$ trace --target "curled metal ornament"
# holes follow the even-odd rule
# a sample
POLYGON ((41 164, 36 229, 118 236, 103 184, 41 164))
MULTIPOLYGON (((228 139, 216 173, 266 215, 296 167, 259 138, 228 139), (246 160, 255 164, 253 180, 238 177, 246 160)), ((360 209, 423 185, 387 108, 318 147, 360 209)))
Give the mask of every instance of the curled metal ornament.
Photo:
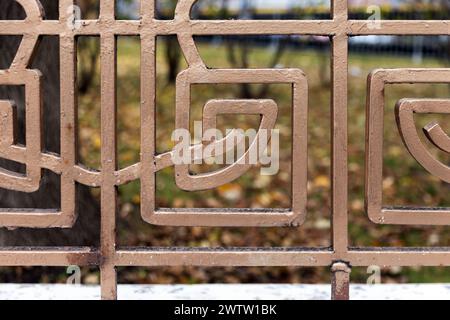
MULTIPOLYGON (((450 225, 450 212, 449 208, 399 207, 382 206, 383 192, 382 188, 383 174, 383 140, 385 97, 385 88, 387 84, 418 83, 450 83, 450 69, 440 68, 442 69, 379 69, 372 72, 368 79, 368 91, 366 115, 366 164, 365 187, 365 203, 368 216, 373 223, 384 224, 415 225, 450 225)), ((420 139, 414 120, 414 113, 428 113, 445 114, 450 113, 450 99, 402 99, 396 105, 395 114, 400 134, 406 147, 412 156, 427 170, 436 177, 450 183, 450 167, 442 163, 432 155, 420 139)), ((423 128, 425 135, 431 142, 440 149, 447 152, 450 150, 450 139, 436 122, 431 122, 423 128)))
MULTIPOLYGON (((69 166, 63 167, 61 158, 42 152, 42 129, 41 125, 42 107, 42 76, 39 70, 32 70, 28 68, 37 45, 39 35, 34 33, 23 34, 19 48, 9 68, 5 70, 0 70, 0 85, 25 86, 25 118, 26 124, 25 140, 26 146, 16 144, 16 107, 14 101, 0 101, 0 156, 26 165, 26 174, 21 174, 0 168, 0 188, 31 193, 39 190, 42 168, 48 168, 61 173, 68 170, 69 166)), ((0 209, 0 226, 4 227, 63 228, 71 227, 75 222, 76 218, 75 201, 75 188, 73 180, 67 174, 61 180, 61 193, 63 197, 60 209, 14 209, 8 208, 0 209)), ((42 22, 44 15, 42 7, 38 0, 16 0, 23 8, 26 14, 23 24, 37 24, 42 22)))
MULTIPOLYGON (((191 86, 195 84, 242 84, 246 83, 291 84, 293 93, 292 111, 293 129, 292 207, 285 210, 236 210, 180 212, 174 209, 160 210, 155 209, 155 172, 170 166, 175 166, 175 179, 178 187, 188 191, 212 189, 237 179, 250 169, 247 158, 258 146, 261 130, 270 130, 274 128, 277 116, 277 104, 270 100, 212 100, 205 106, 203 122, 206 128, 213 129, 215 125, 214 117, 221 113, 262 115, 258 134, 242 157, 223 169, 193 176, 189 171, 189 164, 176 165, 172 158, 174 151, 170 150, 162 154, 155 154, 153 131, 155 118, 151 111, 153 97, 146 93, 154 80, 151 75, 154 67, 151 57, 155 47, 152 37, 155 31, 147 26, 154 23, 150 14, 153 10, 153 4, 145 2, 141 5, 143 25, 141 32, 142 50, 142 120, 141 124, 142 150, 140 162, 122 169, 117 168, 115 132, 116 120, 114 115, 116 87, 113 80, 117 73, 110 67, 116 63, 116 45, 113 31, 106 32, 105 25, 116 25, 114 1, 102 1, 97 25, 90 23, 82 24, 80 31, 67 23, 56 25, 52 22, 43 20, 44 14, 39 1, 22 0, 17 2, 25 8, 26 19, 20 22, 25 27, 21 45, 9 69, 0 71, 0 85, 25 85, 26 97, 26 146, 17 145, 14 136, 15 111, 14 102, 4 101, 0 102, 1 122, 0 156, 24 164, 27 170, 26 175, 0 169, 0 187, 23 192, 33 192, 39 189, 42 169, 47 169, 61 176, 61 208, 45 212, 36 209, 11 213, 10 208, 0 213, 0 226, 17 227, 70 227, 76 219, 75 204, 75 183, 111 190, 115 187, 140 179, 141 183, 141 214, 148 223, 171 225, 234 226, 256 226, 297 225, 303 222, 306 212, 307 158, 307 111, 308 97, 306 76, 300 69, 208 69, 203 61, 195 44, 190 13, 196 0, 180 0, 177 4, 174 20, 157 32, 175 32, 189 67, 178 75, 176 86, 176 127, 189 130, 190 98, 191 86), (91 32, 100 29, 101 36, 102 104, 102 165, 100 170, 89 169, 76 161, 76 129, 74 75, 76 55, 75 36, 87 28, 91 32), (47 153, 42 149, 41 138, 41 76, 39 71, 28 69, 43 27, 57 31, 60 37, 61 76, 61 155, 47 153)), ((213 143, 234 149, 245 145, 245 139, 234 141, 234 136, 230 134, 223 139, 213 143)), ((60 2, 60 22, 68 20, 72 1, 66 0, 60 2)), ((199 144, 191 146, 189 151, 195 155, 208 145, 199 144)), ((133 28, 133 22, 126 22, 124 28, 133 28)))
MULTIPOLYGON (((14 101, 0 101, 0 156, 8 159, 27 164, 26 174, 24 175, 0 168, 0 187, 13 190, 25 192, 33 192, 38 190, 41 177, 41 169, 39 164, 41 156, 41 99, 42 95, 41 88, 41 80, 42 76, 40 71, 27 69, 37 45, 38 40, 38 36, 34 35, 24 34, 16 54, 9 68, 5 70, 0 70, 0 85, 20 85, 25 87, 25 114, 27 127, 25 140, 26 139, 27 147, 20 146, 15 144, 16 128, 16 106, 14 101)), ((42 6, 38 0, 15 0, 21 5, 25 12, 26 16, 24 23, 30 21, 37 22, 42 21, 44 15, 42 6)))
MULTIPOLYGON (((450 114, 450 100, 432 99, 401 99, 396 106, 396 118, 400 133, 404 143, 411 155, 427 170, 435 176, 450 184, 450 167, 444 164, 433 156, 420 139, 414 121, 414 114, 428 114, 432 113, 441 114, 450 114)), ((432 143, 441 150, 450 154, 450 138, 443 130, 437 122, 431 122, 423 128, 425 134, 432 143)))

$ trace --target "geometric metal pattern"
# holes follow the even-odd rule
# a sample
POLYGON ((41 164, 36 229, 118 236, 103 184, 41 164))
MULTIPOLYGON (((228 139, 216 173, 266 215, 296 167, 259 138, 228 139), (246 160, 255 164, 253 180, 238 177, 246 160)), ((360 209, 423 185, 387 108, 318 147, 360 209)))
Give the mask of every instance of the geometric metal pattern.
MULTIPOLYGON (((383 135, 383 129, 385 102, 384 92, 386 84, 417 83, 450 83, 450 69, 379 69, 370 74, 368 84, 368 94, 366 114, 367 118, 366 157, 366 207, 369 218, 375 223, 386 224, 419 225, 450 225, 450 210, 438 208, 418 208, 392 207, 386 208, 382 207, 383 135)), ((450 167, 441 163, 426 148, 418 135, 413 116, 414 113, 450 113, 450 101, 437 99, 402 99, 396 105, 396 118, 400 134, 406 147, 414 158, 427 170, 432 174, 446 182, 450 182, 450 167)), ((448 146, 450 139, 437 123, 432 123, 424 128, 425 133, 434 144, 444 151, 449 152, 448 146)))
MULTIPOLYGON (((143 191, 146 196, 141 199, 142 216, 147 221, 154 224, 188 226, 268 226, 300 225, 305 220, 307 176, 307 100, 308 94, 306 77, 301 70, 295 69, 270 70, 258 69, 222 69, 208 70, 196 55, 199 65, 189 64, 189 68, 178 75, 176 86, 176 128, 189 130, 189 124, 190 92, 192 84, 243 83, 287 83, 292 85, 293 94, 293 163, 298 164, 293 166, 292 193, 292 209, 288 210, 246 209, 199 210, 175 209, 159 209, 154 212, 154 199, 148 194, 153 193, 154 186, 144 186, 143 191)), ((183 190, 192 191, 210 189, 225 184, 234 180, 250 169, 249 161, 243 161, 242 165, 238 159, 235 163, 215 172, 198 175, 189 175, 189 164, 175 165, 176 184, 183 190)), ((232 113, 257 113, 262 115, 260 130, 269 130, 274 128, 278 108, 274 102, 262 104, 263 100, 217 100, 206 103, 204 111, 204 121, 211 107, 229 112, 232 107, 232 113)), ((170 153, 159 155, 155 162, 158 170, 168 165, 172 165, 170 153)), ((256 142, 261 138, 257 135, 242 158, 248 158, 248 154, 259 147, 256 142)), ((208 123, 215 122, 210 120, 203 129, 215 129, 215 124, 211 127, 208 123)))
MULTIPOLYGON (((331 266, 333 299, 348 298, 349 266, 387 265, 392 266, 450 266, 450 248, 349 248, 348 241, 348 167, 347 155, 348 41, 350 36, 363 35, 450 35, 450 21, 379 21, 379 28, 372 28, 368 21, 348 20, 347 0, 332 0, 332 20, 231 20, 215 21, 191 20, 190 11, 196 0, 179 0, 173 21, 155 19, 155 4, 153 0, 141 0, 140 20, 116 20, 114 0, 100 0, 100 19, 79 21, 79 29, 71 26, 73 0, 59 0, 59 20, 44 20, 39 0, 15 0, 23 6, 27 16, 25 20, 0 21, 0 35, 23 35, 21 48, 9 69, 0 71, 0 85, 24 85, 26 93, 26 146, 16 145, 14 137, 14 102, 0 101, 0 156, 26 165, 26 176, 0 170, 0 187, 29 192, 38 188, 42 168, 61 175, 61 208, 49 211, 1 209, 0 225, 6 227, 22 226, 39 228, 70 227, 75 220, 75 183, 101 188, 101 248, 0 248, 0 266, 41 266, 100 265, 102 298, 116 299, 116 266, 331 266), (155 62, 156 36, 176 34, 189 67, 179 75, 177 82, 177 127, 185 127, 189 117, 190 85, 197 83, 285 83, 293 85, 293 133, 292 208, 285 211, 187 210, 155 208, 155 172, 171 164, 167 155, 155 155, 155 62), (194 35, 247 35, 314 35, 329 36, 332 43, 332 88, 331 111, 332 163, 331 182, 332 244, 330 248, 199 248, 116 248, 115 219, 118 186, 136 180, 141 182, 142 217, 148 222, 161 225, 272 226, 300 225, 306 217, 307 89, 306 75, 299 69, 256 70, 206 69, 193 40, 194 35), (91 171, 76 163, 76 119, 75 90, 76 36, 99 36, 101 44, 101 171, 91 171), (116 153, 116 67, 116 36, 140 36, 141 47, 141 160, 136 164, 118 171, 116 153), (39 71, 27 69, 38 38, 44 35, 56 35, 60 38, 61 154, 57 155, 44 152, 41 147, 41 84, 39 71)), ((367 206, 369 217, 377 223, 449 224, 444 211, 423 212, 391 211, 382 208, 379 196, 379 179, 382 136, 380 114, 383 109, 382 92, 385 83, 416 82, 450 82, 449 70, 396 70, 378 71, 372 74, 368 104, 368 157, 367 206), (410 80, 410 72, 416 74, 410 80)), ((236 166, 214 179, 195 180, 183 166, 176 166, 178 186, 184 189, 197 190, 230 180, 246 169, 236 166)), ((240 101, 234 100, 232 113, 242 113, 244 104, 265 119, 264 125, 270 128, 276 119, 276 105, 272 100, 240 101)), ((205 105, 208 126, 214 124, 212 117, 230 106, 229 100, 212 100, 205 105)), ((399 119, 409 112, 429 112, 422 102, 406 100, 399 103, 399 119)), ((448 141, 431 126, 429 133, 440 147, 446 150, 448 141)), ((403 137, 412 154, 421 161, 415 150, 416 142, 409 142, 411 132, 403 127, 403 137)), ((431 102, 438 112, 446 102, 431 102)))

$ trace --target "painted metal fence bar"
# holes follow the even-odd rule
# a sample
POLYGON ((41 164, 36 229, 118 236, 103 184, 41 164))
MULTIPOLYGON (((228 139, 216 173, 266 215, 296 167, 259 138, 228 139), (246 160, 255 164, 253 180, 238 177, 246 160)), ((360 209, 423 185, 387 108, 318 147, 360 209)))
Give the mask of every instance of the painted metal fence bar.
MULTIPOLYGON (((351 248, 348 242, 347 110, 348 52, 349 37, 359 35, 450 35, 450 21, 435 20, 431 21, 379 21, 378 29, 366 21, 348 19, 347 0, 333 0, 331 20, 203 20, 191 20, 190 11, 196 0, 178 0, 174 20, 159 20, 155 18, 154 0, 141 0, 141 18, 137 20, 115 20, 115 0, 100 0, 100 19, 77 21, 77 28, 73 27, 72 0, 59 0, 59 20, 43 20, 44 13, 38 0, 16 0, 26 11, 26 20, 0 20, 0 35, 23 35, 22 44, 9 70, 0 70, 0 85, 24 85, 26 93, 26 146, 16 145, 14 139, 14 102, 0 100, 0 157, 26 164, 26 175, 21 175, 0 169, 0 187, 23 192, 33 192, 39 188, 41 169, 47 169, 61 175, 61 208, 57 210, 0 209, 0 227, 70 228, 76 220, 75 183, 101 188, 101 246, 97 248, 62 247, 50 248, 0 248, 0 266, 47 266, 94 265, 100 267, 103 299, 115 299, 117 295, 116 266, 329 266, 332 274, 332 298, 348 299, 351 267, 375 265, 396 266, 450 266, 450 248, 351 248), (187 165, 174 164, 169 154, 155 155, 155 40, 159 35, 176 35, 189 67, 178 75, 176 99, 176 128, 189 128, 190 89, 192 84, 219 83, 282 83, 291 85, 293 93, 293 135, 292 206, 290 210, 213 209, 158 209, 155 205, 155 172, 169 166, 175 166, 177 185, 186 191, 212 188, 237 178, 248 169, 245 165, 233 165, 210 175, 191 176, 187 165), (249 35, 325 35, 332 39, 332 99, 331 103, 332 169, 332 246, 326 249, 308 248, 230 248, 221 250, 210 248, 115 248, 117 186, 139 179, 141 183, 141 215, 147 223, 169 226, 300 226, 306 218, 308 76, 298 69, 207 69, 192 38, 196 35, 249 35), (76 36, 101 36, 101 171, 91 171, 76 163, 76 117, 75 88, 76 36), (116 155, 116 69, 116 36, 137 35, 141 41, 141 162, 118 171, 116 155), (61 153, 57 155, 43 152, 41 146, 41 73, 27 68, 39 37, 45 35, 56 35, 60 37, 61 83, 61 153)), ((366 204, 368 219, 380 224, 405 224, 449 225, 450 221, 449 209, 421 209, 385 208, 381 202, 384 88, 386 84, 409 83, 450 83, 450 69, 391 69, 374 71, 369 77, 367 111, 366 166, 366 204)), ((427 170, 445 181, 450 181, 450 168, 434 159, 423 147, 417 137, 412 117, 413 113, 449 113, 450 100, 406 100, 398 101, 397 119, 404 142, 410 152, 427 170)), ((208 107, 210 122, 220 112, 244 113, 250 111, 262 115, 261 127, 273 128, 277 108, 271 101, 215 100, 208 107)), ((429 139, 441 149, 450 152, 450 141, 439 125, 426 128, 429 139)))

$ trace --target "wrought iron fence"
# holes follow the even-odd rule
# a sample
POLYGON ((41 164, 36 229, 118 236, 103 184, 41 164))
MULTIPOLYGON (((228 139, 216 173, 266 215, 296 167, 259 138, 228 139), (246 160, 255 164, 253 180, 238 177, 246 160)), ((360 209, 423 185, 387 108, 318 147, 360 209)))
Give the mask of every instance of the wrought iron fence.
MULTIPOLYGON (((101 244, 99 248, 60 247, 52 248, 0 248, 0 266, 44 266, 93 265, 100 267, 102 295, 104 299, 114 299, 117 295, 116 266, 141 266, 329 266, 332 274, 332 298, 346 300, 349 296, 349 279, 352 266, 450 266, 450 248, 349 247, 348 236, 347 104, 348 58, 348 37, 359 35, 450 35, 450 21, 435 20, 431 21, 381 20, 374 28, 373 21, 348 20, 347 0, 333 0, 331 20, 236 20, 216 21, 191 20, 190 11, 196 0, 179 0, 173 20, 156 20, 154 0, 141 0, 140 20, 115 20, 115 0, 100 0, 100 19, 73 21, 73 0, 59 0, 59 20, 43 20, 44 13, 38 0, 16 0, 26 11, 26 20, 0 20, 0 35, 23 35, 21 45, 9 69, 0 71, 0 85, 20 85, 26 88, 26 147, 15 143, 14 102, 0 100, 0 156, 26 165, 26 175, 0 169, 0 187, 23 192, 33 192, 39 188, 42 169, 47 169, 61 176, 61 208, 57 210, 0 209, 0 227, 70 228, 76 220, 75 183, 101 188, 101 244), (188 165, 174 164, 169 153, 157 155, 155 149, 155 42, 158 35, 176 35, 189 67, 178 75, 176 98, 176 127, 189 129, 190 89, 193 84, 280 83, 291 85, 293 93, 292 207, 288 210, 218 209, 160 209, 155 206, 155 172, 169 166, 175 166, 177 186, 185 190, 196 190, 216 187, 240 176, 248 168, 244 165, 232 165, 220 171, 204 175, 191 175, 188 165), (298 69, 207 69, 197 49, 193 36, 198 35, 315 35, 329 36, 332 42, 332 99, 331 103, 332 175, 332 247, 324 249, 291 247, 287 248, 126 248, 116 247, 115 218, 118 186, 139 179, 141 183, 141 216, 149 224, 179 226, 300 226, 306 218, 308 84, 306 75, 298 69), (76 36, 101 36, 101 170, 94 171, 77 164, 75 82, 76 36), (116 158, 116 69, 116 36, 139 35, 141 43, 141 158, 139 163, 119 170, 116 158), (61 151, 58 155, 42 151, 41 73, 28 67, 38 38, 43 35, 56 35, 60 37, 61 151)), ((382 178, 384 89, 387 84, 410 83, 450 83, 450 69, 379 69, 370 74, 368 82, 366 156, 366 210, 369 219, 378 224, 423 225, 449 225, 450 213, 447 208, 391 208, 383 206, 381 190, 382 178)), ((435 159, 422 145, 418 138, 413 119, 413 113, 448 113, 450 100, 403 99, 398 102, 396 115, 403 141, 414 158, 432 174, 445 181, 450 182, 449 167, 435 159)), ((272 126, 275 118, 270 101, 231 100, 215 100, 210 103, 210 120, 220 113, 257 113, 262 115, 262 125, 272 126)), ((445 152, 450 152, 450 141, 438 124, 424 128, 430 141, 445 152)))

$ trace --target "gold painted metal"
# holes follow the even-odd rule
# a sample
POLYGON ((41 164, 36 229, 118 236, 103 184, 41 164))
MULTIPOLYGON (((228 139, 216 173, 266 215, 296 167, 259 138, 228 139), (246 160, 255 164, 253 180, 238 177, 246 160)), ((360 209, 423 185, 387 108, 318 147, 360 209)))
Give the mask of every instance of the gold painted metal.
MULTIPOLYGON (((332 298, 349 299, 350 266, 386 265, 395 266, 450 266, 450 248, 350 248, 348 242, 347 98, 348 82, 348 36, 377 34, 400 35, 450 35, 450 21, 380 21, 380 29, 369 28, 366 21, 348 20, 347 0, 332 0, 332 20, 299 20, 271 21, 249 20, 198 21, 190 19, 190 11, 196 0, 179 0, 173 21, 155 19, 155 4, 153 0, 141 0, 140 20, 116 20, 114 0, 100 0, 100 17, 96 20, 82 20, 77 29, 70 24, 72 0, 59 0, 59 20, 43 20, 44 13, 38 0, 16 0, 26 11, 26 20, 0 21, 0 35, 23 35, 19 50, 10 67, 0 71, 0 85, 24 85, 26 94, 26 146, 16 144, 15 101, 0 101, 0 156, 26 165, 26 175, 0 169, 0 187, 25 192, 33 192, 39 188, 42 168, 61 175, 61 207, 53 210, 0 209, 0 227, 69 228, 76 220, 75 201, 75 183, 101 188, 101 244, 99 248, 0 248, 0 266, 35 266, 95 265, 101 268, 102 299, 117 298, 117 266, 329 266, 332 273, 332 298), (176 86, 176 127, 189 129, 191 86, 197 84, 240 84, 245 83, 288 84, 292 86, 293 151, 292 156, 292 207, 286 210, 274 209, 261 210, 241 209, 176 209, 155 207, 155 172, 169 166, 175 166, 177 186, 189 191, 213 188, 238 178, 248 170, 250 166, 236 163, 218 171, 196 176, 189 174, 189 165, 173 165, 171 151, 158 155, 155 150, 155 38, 160 35, 176 35, 189 67, 178 75, 176 86), (116 248, 115 219, 118 186, 137 180, 141 182, 141 215, 147 223, 177 226, 300 226, 306 218, 308 95, 307 75, 298 69, 207 69, 196 47, 193 35, 328 35, 332 42, 332 101, 331 105, 332 175, 332 246, 327 248, 231 248, 220 250, 209 248, 116 248), (77 163, 75 86, 76 36, 101 36, 101 171, 91 170, 77 163), (117 165, 116 122, 116 36, 139 35, 141 43, 141 162, 119 170, 117 165), (61 83, 61 155, 46 153, 41 144, 42 98, 40 71, 28 68, 39 37, 44 35, 56 35, 60 37, 61 83)), ((367 107, 366 202, 368 216, 374 223, 449 225, 450 213, 447 209, 384 208, 381 201, 384 88, 386 84, 405 83, 450 83, 450 69, 392 69, 374 71, 369 78, 367 107)), ((449 168, 432 157, 419 141, 412 117, 413 113, 449 113, 449 100, 402 99, 397 105, 396 114, 401 136, 412 156, 433 175, 450 182, 449 168)), ((261 114, 260 129, 272 129, 276 124, 278 108, 273 100, 211 100, 204 107, 203 129, 216 128, 216 115, 224 113, 261 114)), ((450 139, 437 123, 431 123, 424 128, 427 138, 440 149, 450 152, 450 139)), ((190 148, 194 154, 205 145, 199 144, 190 148)), ((226 143, 227 138, 211 143, 226 143)))

